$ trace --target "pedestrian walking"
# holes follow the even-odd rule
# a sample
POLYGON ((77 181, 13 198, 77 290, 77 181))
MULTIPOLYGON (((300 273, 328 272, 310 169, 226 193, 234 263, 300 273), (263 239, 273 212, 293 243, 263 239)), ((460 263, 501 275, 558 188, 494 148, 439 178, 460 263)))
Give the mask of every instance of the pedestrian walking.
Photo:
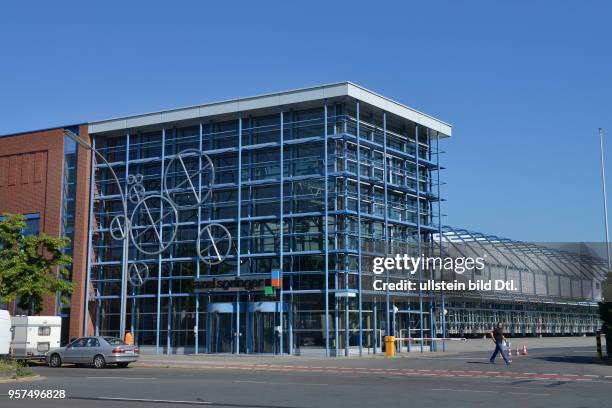
POLYGON ((503 346, 506 339, 503 333, 503 325, 500 321, 495 328, 494 328, 490 334, 493 341, 495 345, 495 349, 490 359, 490 364, 495 364, 495 359, 500 352, 507 366, 512 362, 507 356, 503 346))

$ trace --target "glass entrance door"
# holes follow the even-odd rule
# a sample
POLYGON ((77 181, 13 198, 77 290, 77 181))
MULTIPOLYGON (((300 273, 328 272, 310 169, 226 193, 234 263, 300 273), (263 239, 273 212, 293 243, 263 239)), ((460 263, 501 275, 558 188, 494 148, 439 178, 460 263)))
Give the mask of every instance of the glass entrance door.
POLYGON ((207 310, 207 341, 209 353, 246 353, 245 342, 247 332, 246 323, 246 312, 242 304, 234 302, 221 302, 217 303, 209 303, 207 310))
POLYGON ((226 313, 214 312, 209 314, 210 324, 210 332, 209 353, 235 353, 234 340, 235 327, 234 314, 232 313, 226 313))
POLYGON ((271 353, 276 354, 278 351, 278 338, 279 336, 276 329, 276 318, 278 314, 266 312, 255 311, 252 315, 253 319, 253 353, 271 353))
POLYGON ((249 329, 247 332, 249 348, 249 353, 279 354, 290 353, 291 335, 291 322, 288 311, 290 309, 288 304, 284 304, 282 312, 280 302, 270 301, 259 302, 255 301, 247 305, 249 324, 249 329), (283 345, 281 348, 281 337, 283 345), (282 326, 282 337, 281 334, 281 324, 282 326))
MULTIPOLYGON (((207 307, 207 353, 256 353, 277 354, 281 352, 280 342, 281 338, 280 332, 281 320, 280 306, 278 302, 221 302, 217 303, 209 303, 207 307)), ((283 314, 283 353, 289 353, 290 335, 288 315, 286 311, 290 308, 286 305, 283 314)))

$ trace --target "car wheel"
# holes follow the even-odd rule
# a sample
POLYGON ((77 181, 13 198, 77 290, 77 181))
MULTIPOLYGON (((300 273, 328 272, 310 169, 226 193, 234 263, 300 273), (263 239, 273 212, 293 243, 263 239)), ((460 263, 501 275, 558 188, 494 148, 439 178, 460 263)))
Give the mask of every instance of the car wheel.
POLYGON ((94 367, 100 369, 100 368, 104 368, 106 364, 104 357, 101 355, 96 355, 93 360, 93 363, 94 367))
POLYGON ((50 357, 49 362, 49 366, 55 368, 57 368, 61 366, 61 356, 60 358, 59 354, 54 354, 50 357))
POLYGON ((128 364, 130 363, 126 362, 122 362, 124 363, 119 363, 116 365, 120 368, 124 368, 128 367, 128 364))

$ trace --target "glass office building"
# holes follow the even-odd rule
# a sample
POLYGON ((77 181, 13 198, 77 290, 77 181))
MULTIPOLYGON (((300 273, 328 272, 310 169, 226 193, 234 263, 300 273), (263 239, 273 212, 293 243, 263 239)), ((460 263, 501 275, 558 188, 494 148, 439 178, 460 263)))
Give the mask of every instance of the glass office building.
POLYGON ((343 355, 381 352, 385 334, 401 337, 397 350, 432 350, 441 343, 431 337, 483 335, 499 320, 505 321, 513 335, 591 334, 599 325, 596 309, 606 268, 600 259, 575 257, 568 253, 443 226, 440 206, 440 143, 452 134, 450 125, 348 82, 90 123, 88 133, 98 154, 92 164, 88 276, 84 332, 120 336, 123 328, 132 332, 141 349, 159 353, 251 353, 343 355), (487 256, 487 270, 461 278, 514 279, 518 291, 473 291, 448 295, 427 289, 408 292, 374 291, 374 278, 395 282, 408 278, 415 280, 454 280, 457 276, 444 276, 439 270, 420 270, 415 274, 393 269, 378 278, 373 273, 373 258, 399 254, 454 257, 487 256))
POLYGON ((88 297, 89 328, 102 335, 120 335, 123 257, 127 254, 126 309, 125 327, 133 332, 138 345, 158 352, 239 353, 318 353, 332 355, 380 351, 383 334, 393 331, 428 338, 435 321, 428 317, 435 306, 425 294, 388 295, 372 290, 372 257, 393 253, 421 254, 439 228, 439 171, 438 142, 452 133, 450 125, 350 83, 341 83, 89 124, 89 132, 94 146, 104 157, 93 164, 88 297), (129 240, 116 239, 125 226, 121 191, 126 205, 131 231, 129 240), (280 275, 280 283, 273 287, 270 281, 273 270, 280 275))

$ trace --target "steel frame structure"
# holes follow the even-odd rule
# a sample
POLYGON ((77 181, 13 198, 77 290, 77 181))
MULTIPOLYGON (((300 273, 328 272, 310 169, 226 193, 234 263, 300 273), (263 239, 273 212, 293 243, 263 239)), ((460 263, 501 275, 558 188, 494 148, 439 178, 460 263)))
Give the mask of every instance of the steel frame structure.
MULTIPOLYGON (((461 334, 456 322, 470 318, 483 328, 502 314, 493 309, 510 307, 504 318, 516 319, 519 311, 541 327, 524 333, 547 332, 542 322, 556 319, 555 305, 569 306, 584 323, 570 322, 558 327, 582 327, 576 333, 589 328, 594 299, 584 299, 586 280, 597 281, 602 275, 599 267, 591 270, 580 256, 539 246, 442 226, 440 138, 446 136, 437 130, 352 96, 330 96, 299 104, 280 104, 269 109, 240 109, 229 114, 202 116, 190 121, 173 120, 110 131, 92 132, 93 144, 109 164, 92 163, 88 280, 87 304, 91 307, 96 334, 117 334, 117 304, 128 304, 127 320, 141 346, 157 352, 316 353, 332 356, 380 352, 383 334, 422 339, 461 334), (177 237, 165 252, 151 256, 126 247, 129 261, 147 264, 151 277, 142 288, 132 287, 123 297, 118 290, 121 249, 110 240, 109 222, 128 198, 127 176, 131 173, 143 174, 145 190, 153 194, 168 189, 179 197, 184 191, 173 188, 173 170, 167 165, 184 149, 195 149, 212 158, 218 177, 209 200, 193 209, 179 209, 176 225, 159 223, 160 232, 177 226, 177 237), (372 257, 398 254, 471 256, 487 252, 491 269, 520 280, 521 293, 447 295, 420 290, 417 294, 373 291, 372 257), (279 268, 283 284, 273 298, 258 292, 194 293, 193 280, 208 275, 245 277, 270 271, 279 268), (195 242, 201 228, 216 222, 226 227, 233 238, 233 249, 223 264, 209 266, 199 260, 195 242), (570 295, 548 296, 566 279, 581 283, 570 285, 570 295), (116 172, 120 180, 118 192, 111 188, 109 169, 116 172), (545 282, 545 295, 537 282, 545 282)), ((419 340, 401 344, 399 348, 424 352, 437 343, 419 340)), ((417 271, 419 280, 444 278, 433 271, 417 271)), ((384 277, 387 281, 406 277, 405 272, 390 270, 384 277)), ((195 187, 200 203, 205 187, 200 173, 195 187)))
POLYGON ((570 252, 541 244, 533 244, 448 226, 443 226, 435 241, 445 256, 460 256, 464 257, 483 256, 488 258, 485 276, 478 276, 473 272, 470 279, 509 279, 511 274, 519 279, 519 292, 474 292, 457 295, 449 299, 447 325, 449 335, 479 335, 488 333, 491 326, 500 321, 505 322, 510 333, 514 335, 570 335, 594 333, 600 326, 596 303, 601 300, 601 287, 606 275, 606 262, 599 257, 570 252))
MULTIPOLYGON (((282 328, 277 352, 296 353, 295 348, 307 348, 294 340, 301 330, 292 327, 301 297, 318 294, 324 299, 319 310, 325 317, 320 331, 324 339, 324 353, 330 356, 340 352, 341 345, 347 355, 354 349, 357 353, 376 352, 381 346, 377 333, 383 330, 390 334, 395 330, 396 314, 414 315, 412 308, 390 306, 390 296, 387 292, 384 298, 365 287, 366 258, 402 247, 419 251, 419 240, 431 240, 431 234, 438 229, 431 206, 440 203, 432 189, 438 187, 439 179, 432 174, 439 171, 439 163, 434 163, 430 141, 438 137, 433 130, 412 123, 414 135, 410 136, 407 128, 393 131, 387 129, 388 113, 367 105, 365 118, 361 101, 348 98, 341 101, 322 101, 316 108, 323 114, 314 119, 299 120, 300 112, 290 107, 280 107, 276 126, 253 126, 254 113, 242 112, 237 118, 237 146, 218 146, 217 141, 233 131, 214 131, 215 118, 202 118, 197 125, 198 133, 191 136, 189 145, 215 158, 227 154, 235 155, 238 163, 234 181, 215 185, 215 189, 235 189, 237 195, 236 208, 252 204, 258 199, 251 197, 253 186, 275 185, 279 187, 280 206, 277 216, 259 216, 248 211, 238 211, 235 218, 213 217, 213 210, 223 204, 215 201, 198 209, 195 224, 202 226, 213 221, 235 226, 235 254, 227 259, 235 262, 235 275, 240 276, 243 264, 264 257, 278 257, 280 265, 286 265, 288 257, 324 255, 323 270, 303 271, 281 269, 285 283, 279 294, 280 310, 291 304, 289 313, 279 313, 277 321, 282 328), (252 236, 245 237, 242 224, 275 219, 282 227, 273 251, 252 253, 252 236), (284 232, 290 225, 305 217, 322 220, 322 229, 314 234, 325 244, 314 250, 288 248, 301 234, 284 232), (281 164, 278 176, 272 180, 253 180, 252 152, 279 149, 281 164), (294 146, 317 145, 322 147, 323 159, 294 157, 294 146), (285 208, 303 200, 322 201, 318 211, 284 213, 285 208), (255 144, 249 138, 266 130, 278 134, 278 140, 255 144), (320 188, 309 187, 298 192, 294 185, 288 195, 284 187, 305 181, 323 182, 320 188), (302 280, 324 274, 323 287, 304 289, 302 280), (313 174, 293 174, 290 170, 308 159, 313 174), (293 135, 310 126, 323 131, 319 134, 293 135), (382 201, 373 197, 372 192, 375 187, 383 191, 382 201), (384 158, 375 164, 371 156, 375 149, 384 158), (371 234, 374 222, 382 224, 382 232, 371 234), (373 207, 386 209, 375 215, 373 207), (378 115, 378 126, 369 120, 378 115), (392 189, 395 202, 387 200, 392 189), (356 268, 348 262, 356 256, 356 268), (383 248, 375 249, 379 242, 384 242, 383 248), (384 316, 378 316, 378 310, 385 310, 384 316), (368 206, 368 211, 361 209, 362 203, 368 206), (388 142, 389 136, 394 139, 391 147, 388 142), (353 217, 360 227, 354 228, 353 217), (375 179, 373 172, 382 171, 375 179), (415 232, 420 239, 410 238, 415 232), (350 295, 357 294, 356 303, 350 295), (402 233, 404 238, 391 235, 402 233), (362 160, 362 152, 369 156, 362 160), (368 310, 363 310, 367 300, 368 310)), ((148 135, 140 129, 128 129, 123 136, 92 135, 113 169, 122 169, 124 177, 134 168, 145 175, 145 183, 163 184, 165 164, 177 154, 177 148, 169 152, 168 146, 182 143, 176 133, 182 130, 170 124, 162 126, 159 138, 152 142, 144 141, 148 135), (150 144, 162 146, 156 155, 147 156, 143 151, 157 148, 150 144), (117 149, 108 144, 107 139, 124 139, 117 149), (141 169, 159 165, 161 171, 149 174, 141 169)), ((96 290, 87 300, 96 302, 95 331, 113 332, 112 324, 101 324, 111 313, 112 307, 105 308, 101 303, 118 298, 108 287, 113 280, 103 269, 118 264, 107 255, 114 250, 103 244, 109 225, 100 219, 113 215, 112 206, 117 194, 108 194, 103 165, 93 167, 90 244, 92 255, 90 281, 96 290)), ((173 300, 194 295, 187 292, 174 293, 171 280, 169 289, 161 290, 165 266, 181 262, 192 262, 194 257, 162 254, 152 258, 130 252, 130 262, 137 260, 157 268, 157 291, 140 294, 134 290, 125 299, 132 304, 131 322, 137 321, 136 299, 156 298, 155 325, 155 350, 170 352, 173 347, 171 340, 173 300)), ((195 314, 193 351, 208 352, 207 345, 202 351, 201 302, 210 302, 211 296, 198 295, 194 298, 195 314)), ((252 301, 252 294, 235 293, 234 312, 239 314, 243 300, 252 301)), ((421 324, 426 313, 420 294, 417 329, 424 336, 426 324, 421 324)), ((233 322, 236 338, 243 329, 238 318, 233 322)), ((203 275, 202 264, 195 262, 195 277, 203 275)), ((235 341, 233 352, 240 353, 241 341, 235 341)), ((193 223, 180 221, 179 230, 193 223)), ((160 224, 160 230, 169 226, 160 224)))

